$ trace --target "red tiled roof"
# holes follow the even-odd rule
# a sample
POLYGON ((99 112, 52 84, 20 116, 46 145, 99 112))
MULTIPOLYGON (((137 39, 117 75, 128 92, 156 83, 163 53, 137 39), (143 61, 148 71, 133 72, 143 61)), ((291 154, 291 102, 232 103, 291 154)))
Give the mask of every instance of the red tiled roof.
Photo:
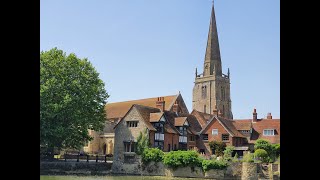
POLYGON ((233 122, 233 124, 237 130, 250 130, 251 128, 251 124, 252 120, 249 119, 239 120, 234 119, 233 122))
MULTIPOLYGON (((158 99, 158 97, 156 97, 152 98, 143 99, 128 101, 111 103, 107 103, 105 106, 105 107, 107 114, 107 119, 120 118, 121 118, 126 114, 133 104, 137 104, 145 106, 152 107, 156 108, 156 103, 158 99)), ((170 110, 175 101, 178 96, 179 95, 172 95, 170 96, 162 96, 164 97, 165 105, 165 110, 170 110)))
POLYGON ((191 114, 189 116, 188 114, 187 120, 190 126, 190 128, 189 126, 190 130, 194 133, 192 134, 195 134, 201 131, 202 129, 202 128, 199 122, 195 116, 191 114))
POLYGON ((163 114, 163 112, 159 112, 157 113, 150 113, 150 122, 159 122, 159 121, 163 114))
POLYGON ((198 122, 202 128, 205 128, 208 122, 208 120, 212 118, 213 116, 213 115, 200 112, 194 109, 191 113, 198 121, 198 122))
POLYGON ((254 131, 252 134, 251 140, 250 142, 254 143, 255 141, 256 140, 260 138, 260 139, 264 139, 268 140, 272 143, 280 143, 280 119, 259 119, 257 122, 253 123, 252 123, 254 131), (275 131, 275 135, 273 136, 264 136, 263 134, 263 130, 265 129, 274 129, 275 131))
POLYGON ((233 120, 223 119, 225 118, 218 117, 218 118, 223 125, 224 125, 225 129, 230 130, 228 131, 232 133, 234 137, 246 137, 244 136, 238 131, 234 125, 233 120))
POLYGON ((174 120, 174 126, 183 126, 187 118, 188 117, 176 117, 174 120))

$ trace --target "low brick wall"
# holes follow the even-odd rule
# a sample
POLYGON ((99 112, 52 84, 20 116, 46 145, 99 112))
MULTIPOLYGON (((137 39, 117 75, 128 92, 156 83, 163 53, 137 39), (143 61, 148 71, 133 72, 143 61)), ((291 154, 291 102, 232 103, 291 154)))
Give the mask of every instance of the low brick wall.
POLYGON ((106 175, 111 173, 111 168, 112 164, 110 163, 105 163, 85 162, 40 162, 40 175, 106 175))

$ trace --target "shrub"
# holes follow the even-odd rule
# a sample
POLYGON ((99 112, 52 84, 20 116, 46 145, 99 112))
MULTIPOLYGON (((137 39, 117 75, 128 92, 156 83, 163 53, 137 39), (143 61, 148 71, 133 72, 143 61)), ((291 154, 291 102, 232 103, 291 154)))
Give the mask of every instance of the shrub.
POLYGON ((227 146, 225 150, 223 151, 224 155, 223 156, 224 160, 228 161, 232 160, 232 154, 235 148, 234 146, 227 146))
POLYGON ((254 155, 252 153, 248 153, 244 155, 242 161, 243 162, 254 162, 254 155))
POLYGON ((255 158, 257 158, 263 162, 269 162, 271 160, 268 155, 267 151, 263 149, 258 149, 256 150, 255 150, 254 154, 255 158))
POLYGON ((273 153, 272 152, 272 146, 269 141, 262 139, 258 139, 255 143, 254 148, 255 150, 259 149, 263 149, 269 154, 273 153))
POLYGON ((276 158, 280 155, 280 144, 272 144, 272 151, 276 158))
POLYGON ((202 162, 203 160, 196 151, 183 151, 177 150, 179 151, 172 151, 164 155, 163 161, 165 165, 166 165, 172 168, 182 167, 191 166, 196 166, 200 167, 202 166, 202 162))
POLYGON ((147 130, 146 128, 144 133, 143 134, 140 130, 140 133, 137 139, 137 141, 136 154, 141 155, 143 154, 141 153, 143 153, 145 149, 149 148, 150 143, 147 135, 147 130))
POLYGON ((237 152, 232 160, 232 162, 238 162, 239 160, 238 159, 238 155, 237 152))
POLYGON ((227 167, 227 162, 222 160, 218 161, 220 160, 203 160, 202 163, 202 169, 205 171, 207 171, 211 169, 223 169, 227 167))
POLYGON ((222 156, 223 154, 224 149, 225 151, 226 145, 224 142, 218 141, 211 141, 210 140, 209 145, 212 150, 213 148, 215 152, 212 152, 218 156, 222 156))
POLYGON ((164 152, 157 148, 147 148, 149 149, 144 149, 144 150, 142 154, 142 159, 143 163, 147 163, 146 164, 152 161, 157 162, 161 162, 163 160, 164 152))

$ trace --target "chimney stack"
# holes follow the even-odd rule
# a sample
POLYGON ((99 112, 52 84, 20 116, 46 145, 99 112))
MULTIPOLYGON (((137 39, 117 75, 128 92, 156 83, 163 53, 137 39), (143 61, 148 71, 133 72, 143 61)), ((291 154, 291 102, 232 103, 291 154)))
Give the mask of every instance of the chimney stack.
POLYGON ((157 101, 156 102, 156 107, 158 108, 163 112, 165 109, 165 104, 164 97, 158 97, 157 101))
POLYGON ((179 107, 178 103, 177 102, 176 100, 175 102, 172 109, 174 113, 175 112, 178 113, 179 107))
POLYGON ((272 119, 272 117, 271 113, 267 113, 267 119, 272 119))
POLYGON ((216 104, 215 107, 213 110, 213 115, 214 115, 218 116, 218 112, 216 104))
POLYGON ((223 117, 223 114, 220 109, 218 112, 218 117, 223 117))
POLYGON ((254 107, 253 118, 252 122, 253 120, 253 122, 257 122, 257 116, 256 109, 254 107))

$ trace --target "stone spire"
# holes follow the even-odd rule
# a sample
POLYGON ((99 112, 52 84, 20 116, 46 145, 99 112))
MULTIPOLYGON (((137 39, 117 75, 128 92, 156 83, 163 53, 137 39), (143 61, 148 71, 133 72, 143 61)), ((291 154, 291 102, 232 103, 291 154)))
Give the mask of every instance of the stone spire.
POLYGON ((220 52, 218 38, 216 22, 214 7, 214 2, 212 5, 212 9, 210 23, 208 37, 206 50, 204 66, 204 71, 203 75, 206 76, 213 75, 218 76, 222 76, 221 60, 220 56, 220 52))

